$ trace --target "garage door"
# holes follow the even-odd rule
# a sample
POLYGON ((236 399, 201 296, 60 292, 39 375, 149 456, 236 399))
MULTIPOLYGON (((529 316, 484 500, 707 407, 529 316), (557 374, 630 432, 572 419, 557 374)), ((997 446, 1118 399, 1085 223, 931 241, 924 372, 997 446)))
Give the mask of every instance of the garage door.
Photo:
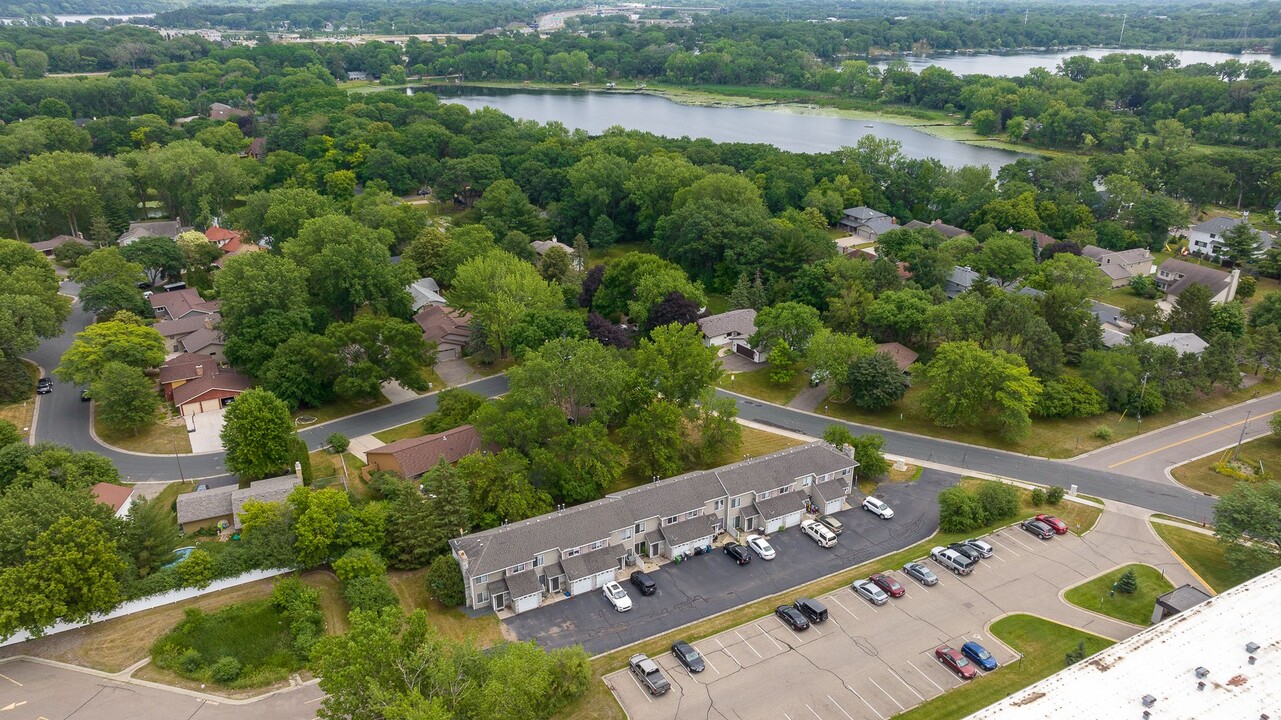
POLYGON ((533 594, 513 600, 513 608, 514 612, 519 613, 528 611, 536 608, 540 605, 541 594, 533 594))
POLYGON ((824 505, 824 514, 831 514, 840 511, 843 500, 838 498, 829 501, 824 505))
POLYGON ((783 528, 796 526, 800 523, 803 513, 802 509, 777 518, 767 521, 766 526, 766 532, 771 533, 776 532, 783 528))
POLYGON ((710 534, 702 538, 686 543, 671 548, 672 552, 667 557, 673 557, 677 554, 692 553, 696 547, 704 547, 711 544, 713 537, 710 534))
POLYGON ((209 412, 218 410, 222 407, 220 399, 214 399, 200 402, 200 412, 209 412))
POLYGON ((593 584, 594 576, 590 576, 577 579, 571 582, 570 589, 571 594, 576 595, 588 592, 594 588, 593 584))
POLYGON ((594 576, 593 588, 596 589, 602 588, 606 584, 614 579, 615 575, 615 571, 611 569, 612 570, 605 571, 594 576))

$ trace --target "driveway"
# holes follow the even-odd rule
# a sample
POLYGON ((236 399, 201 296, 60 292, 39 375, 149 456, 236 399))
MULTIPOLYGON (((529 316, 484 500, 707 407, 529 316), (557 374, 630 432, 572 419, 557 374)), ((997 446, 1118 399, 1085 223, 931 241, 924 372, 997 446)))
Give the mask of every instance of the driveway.
MULTIPOLYGON (((779 556, 773 561, 754 560, 746 566, 737 566, 718 549, 710 555, 699 556, 678 565, 667 563, 651 573, 659 589, 654 595, 644 598, 633 592, 634 609, 626 613, 616 613, 599 591, 560 600, 505 620, 507 627, 521 640, 533 639, 549 649, 581 643, 590 654, 605 652, 765 597, 912 545, 932 535, 938 524, 937 493, 958 481, 960 476, 928 469, 913 483, 885 483, 878 492, 895 510, 896 518, 886 522, 856 507, 836 514, 846 526, 835 549, 822 549, 795 527, 769 536, 779 556)), ((856 492, 852 502, 861 503, 862 495, 856 492)))
POLYGON ((447 359, 438 361, 434 368, 438 376, 450 387, 456 387, 478 379, 482 376, 468 363, 462 359, 447 359))
POLYGON ((826 622, 796 633, 771 615, 694 643, 708 664, 703 673, 691 676, 667 653, 655 658, 673 687, 667 695, 651 699, 626 669, 604 678, 632 720, 703 716, 835 720, 885 720, 963 683, 934 659, 933 649, 945 643, 957 648, 970 639, 983 645, 1003 667, 1018 655, 989 634, 989 623, 1008 613, 1032 613, 1113 639, 1129 637, 1141 628, 1080 610, 1059 600, 1059 592, 1126 562, 1156 562, 1176 585, 1190 580, 1141 519, 1105 511, 1096 529, 1081 538, 1069 533, 1043 542, 1012 526, 987 537, 996 549, 995 557, 982 561, 970 576, 957 577, 929 560, 923 561, 941 577, 939 584, 927 589, 906 578, 896 567, 891 573, 905 586, 906 595, 877 608, 846 587, 819 598, 830 612, 826 622))
POLYGON ((198 413, 191 418, 195 429, 188 434, 193 453, 199 453, 222 452, 223 447, 220 435, 224 422, 225 409, 198 413))

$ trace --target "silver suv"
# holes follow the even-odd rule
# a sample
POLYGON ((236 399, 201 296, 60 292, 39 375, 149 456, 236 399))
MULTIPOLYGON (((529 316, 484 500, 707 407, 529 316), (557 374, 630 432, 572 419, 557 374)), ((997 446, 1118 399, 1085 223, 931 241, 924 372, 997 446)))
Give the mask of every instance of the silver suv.
POLYGON ((975 561, 954 550, 940 546, 931 549, 930 557, 941 566, 959 575, 968 575, 972 571, 975 561))

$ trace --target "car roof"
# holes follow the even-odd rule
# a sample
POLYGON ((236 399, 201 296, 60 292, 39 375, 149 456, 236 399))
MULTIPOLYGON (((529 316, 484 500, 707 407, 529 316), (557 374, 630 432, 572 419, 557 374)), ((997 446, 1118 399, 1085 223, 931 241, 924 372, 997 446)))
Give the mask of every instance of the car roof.
POLYGON ((884 505, 883 501, 882 501, 878 499, 873 496, 868 496, 866 499, 878 504, 884 505))
POLYGON ((695 648, 687 642, 683 640, 679 640, 673 643, 673 648, 678 649, 682 652, 691 651, 697 652, 695 648))

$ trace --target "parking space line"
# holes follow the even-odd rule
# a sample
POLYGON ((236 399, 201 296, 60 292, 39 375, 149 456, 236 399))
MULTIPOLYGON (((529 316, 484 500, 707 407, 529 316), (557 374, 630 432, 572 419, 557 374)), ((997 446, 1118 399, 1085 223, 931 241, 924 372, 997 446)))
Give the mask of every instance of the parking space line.
POLYGON ((859 619, 857 615, 856 615, 840 602, 839 599, 834 596, 830 598, 834 602, 853 617, 857 622, 859 619))
POLYGON ((923 701, 925 700, 924 696, 909 684, 897 673, 891 668, 887 666, 886 669, 893 675, 906 687, 919 698, 923 701))
POLYGON ((1029 552, 1033 552, 1033 548, 1023 542, 1019 539, 1011 535, 1007 539, 1012 541, 1025 548, 1029 552))
POLYGON ((23 684, 4 675, 0 673, 0 678, 10 682, 18 686, 19 687, 23 687, 23 684))
POLYGON ((855 720, 848 712, 844 710, 842 706, 834 700, 830 694, 826 696, 845 716, 847 718, 850 720, 855 720))
POLYGON ((900 707, 900 710, 905 710, 906 708, 900 703, 889 693, 872 678, 868 676, 868 680, 874 685, 884 694, 889 697, 894 703, 900 707))
POLYGON ((725 654, 738 665, 741 667, 744 667, 741 662, 738 661, 720 641, 719 639, 714 638, 725 654))
POLYGON ((720 676, 719 670, 711 662, 707 653, 700 652, 706 665, 710 667, 720 676))
POLYGON ((1002 548, 1016 556, 1016 557, 1021 555, 1003 543, 995 539, 995 537, 990 537, 989 540, 997 545, 1002 548))
MULTIPOLYGON (((783 647, 772 637, 772 634, 762 629, 762 633, 769 638, 779 651, 783 651, 783 647)), ((780 625, 784 627, 788 627, 783 623, 780 619, 780 625)), ((755 626, 760 629, 759 625, 755 626)), ((797 636, 797 637, 799 641, 799 636, 797 636)), ((794 636, 796 634, 793 632, 794 636)))
POLYGON ((936 687, 941 693, 945 689, 932 679, 910 660, 908 660, 909 664, 928 681, 936 687))
POLYGON ((792 720, 788 714, 783 712, 785 720, 792 720))
POLYGON ((819 718, 819 720, 822 720, 822 717, 818 715, 818 713, 813 710, 808 704, 805 704, 806 708, 817 718, 819 718))
POLYGON ((884 720, 884 716, 872 706, 860 695, 853 688, 849 688, 851 692, 863 702, 880 720, 884 720))
POLYGON ((653 701, 649 692, 645 690, 636 677, 634 672, 628 671, 628 676, 632 679, 634 683, 648 702, 652 704, 653 701))
POLYGON ((757 655, 759 659, 763 659, 763 656, 752 646, 750 644, 742 634, 736 629, 735 631, 745 645, 750 649, 757 655))

